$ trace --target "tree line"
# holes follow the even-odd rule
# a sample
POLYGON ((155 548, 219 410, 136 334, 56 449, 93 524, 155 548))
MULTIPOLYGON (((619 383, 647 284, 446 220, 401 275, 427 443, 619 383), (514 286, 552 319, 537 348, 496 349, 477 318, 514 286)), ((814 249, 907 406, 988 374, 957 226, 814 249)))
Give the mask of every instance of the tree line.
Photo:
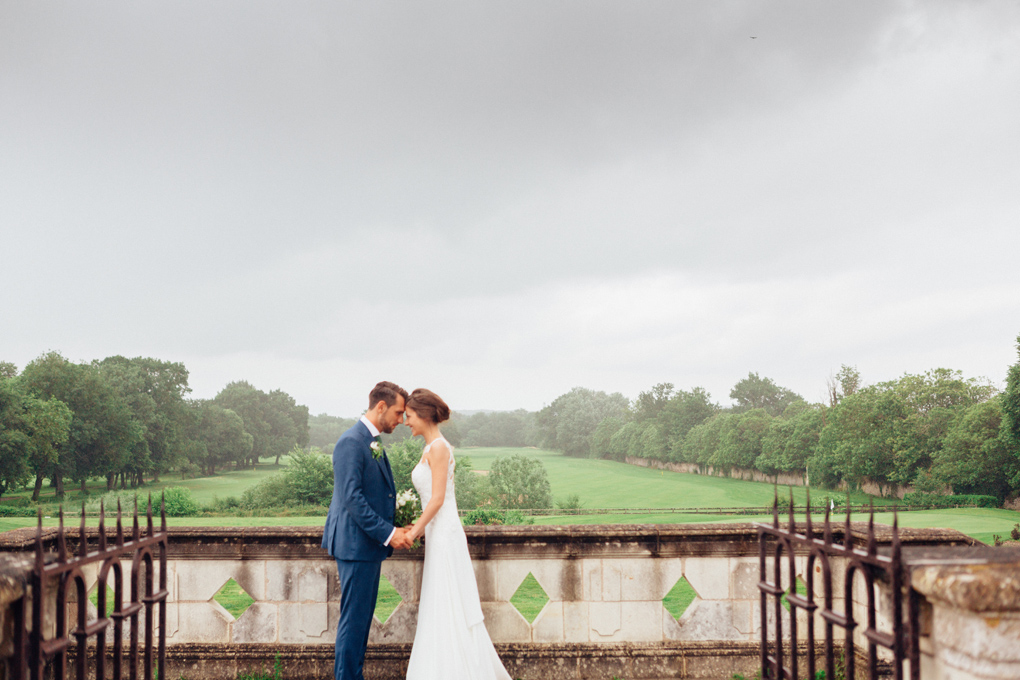
POLYGON ((843 484, 855 489, 868 480, 883 484, 910 485, 920 492, 989 495, 1001 501, 1020 495, 1020 361, 1008 369, 1006 389, 1002 393, 985 380, 963 377, 959 371, 935 369, 919 375, 907 374, 898 379, 866 386, 855 367, 845 366, 828 380, 828 403, 811 403, 768 378, 751 373, 729 392, 736 405, 724 409, 704 389, 680 390, 664 382, 641 394, 632 402, 622 395, 578 388, 560 396, 535 415, 542 444, 570 455, 623 460, 630 456, 677 463, 692 463, 720 470, 755 469, 769 475, 789 473, 804 474, 812 485, 835 488, 843 484))
POLYGON ((29 363, 20 373, 12 363, 0 362, 0 494, 34 481, 33 500, 38 501, 45 480, 49 480, 58 498, 63 497, 67 481, 78 484, 84 494, 88 480, 105 478, 107 490, 139 486, 147 478, 158 481, 160 475, 176 469, 186 475, 211 474, 227 466, 252 466, 261 458, 283 456, 295 446, 308 445, 308 409, 279 389, 267 393, 243 381, 232 382, 211 400, 189 399, 188 372, 183 364, 150 358, 114 356, 86 363, 73 363, 57 352, 50 352, 29 363))

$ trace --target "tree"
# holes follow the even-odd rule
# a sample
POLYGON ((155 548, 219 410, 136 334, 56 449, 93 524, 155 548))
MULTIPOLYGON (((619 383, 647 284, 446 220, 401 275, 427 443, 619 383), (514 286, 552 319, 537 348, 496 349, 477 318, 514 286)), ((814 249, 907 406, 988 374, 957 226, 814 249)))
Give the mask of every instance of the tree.
POLYGON ((825 407, 818 405, 809 405, 803 402, 797 402, 788 407, 782 418, 773 420, 762 440, 762 453, 754 465, 763 472, 774 475, 780 472, 795 472, 800 473, 808 471, 808 461, 815 453, 825 418, 825 407))
POLYGON ((1015 457, 1011 455, 999 434, 1003 420, 1002 397, 972 405, 951 425, 943 446, 934 454, 931 472, 934 478, 940 482, 951 485, 955 493, 970 493, 996 496, 1002 502, 1010 491, 1010 473, 1014 470, 1015 457))
MULTIPOLYGON (((144 441, 140 443, 125 472, 133 474, 139 483, 143 474, 152 473, 157 482, 161 473, 169 471, 176 463, 183 443, 181 439, 187 426, 187 405, 185 399, 190 390, 188 386, 188 372, 183 364, 139 357, 129 359, 122 356, 113 356, 94 363, 131 409, 134 417, 144 428, 144 441)), ((113 474, 108 477, 108 489, 113 489, 113 474)))
POLYGON ((736 384, 728 395, 738 403, 733 409, 734 413, 758 409, 764 409, 769 416, 779 417, 787 407, 795 401, 803 401, 802 397, 791 391, 776 384, 769 378, 761 378, 756 373, 750 372, 747 377, 736 384))
POLYGON ((608 394, 604 392, 578 387, 557 398, 537 414, 538 426, 545 446, 561 451, 567 455, 576 456, 587 456, 591 449, 591 437, 599 423, 607 417, 626 417, 629 409, 629 401, 620 393, 608 394))
MULTIPOLYGON (((1002 418, 999 436, 1001 442, 1007 453, 1009 464, 1009 468, 1007 472, 1007 480, 1014 493, 1020 490, 1020 360, 1009 368, 1007 375, 1006 388, 1002 398, 1002 418)), ((1018 354, 1020 354, 1020 335, 1017 339, 1018 354)))
POLYGON ((830 406, 834 406, 845 397, 856 393, 862 386, 861 376, 858 370, 854 367, 843 364, 838 372, 827 380, 827 389, 829 397, 830 406))
POLYGON ((489 481, 501 507, 510 509, 539 508, 552 508, 551 488, 545 468, 541 461, 518 453, 510 456, 497 458, 493 463, 489 476, 489 481))
POLYGON ((733 468, 752 469, 762 450, 762 440, 773 419, 764 409, 757 408, 746 412, 735 415, 726 421, 727 426, 721 434, 716 452, 709 460, 710 465, 728 470, 733 468))
POLYGON ((634 405, 635 416, 638 421, 656 419, 673 397, 674 387, 672 383, 665 382, 657 384, 648 391, 640 393, 634 405))
POLYGON ((724 432, 731 428, 731 423, 737 416, 731 413, 717 413, 704 422, 692 428, 684 440, 679 458, 683 461, 703 465, 708 465, 710 461, 715 456, 724 432))
POLYGON ((30 363, 24 370, 21 377, 27 391, 40 399, 57 399, 67 405, 72 414, 68 439, 60 448, 55 463, 36 470, 36 486, 33 498, 37 501, 43 477, 49 476, 54 480, 58 497, 63 497, 63 482, 66 476, 79 483, 84 495, 86 482, 90 477, 102 476, 121 471, 131 460, 131 455, 143 440, 143 426, 135 420, 129 407, 96 367, 69 362, 58 353, 51 352, 30 363))
POLYGON ((297 405, 294 399, 281 390, 275 390, 268 394, 242 380, 227 385, 213 400, 220 406, 232 410, 242 418, 245 430, 253 437, 252 449, 247 460, 242 463, 253 466, 262 458, 273 457, 277 461, 295 445, 306 446, 309 440, 307 407, 297 405))
POLYGON ((243 419, 233 411, 221 407, 211 400, 189 402, 190 424, 187 431, 187 446, 185 450, 185 456, 208 476, 215 474, 216 468, 248 460, 253 446, 253 438, 245 429, 243 419))
POLYGON ((608 458, 616 460, 622 460, 622 457, 618 457, 614 455, 611 445, 612 438, 625 424, 622 418, 614 417, 610 417, 602 420, 598 425, 592 435, 591 444, 591 457, 596 458, 608 458))
POLYGON ((0 375, 0 496, 12 487, 19 487, 26 482, 34 468, 53 463, 57 456, 57 448, 67 440, 71 417, 69 409, 60 401, 53 399, 44 401, 26 394, 16 379, 0 375))
POLYGON ((679 453, 682 449, 683 441, 694 427, 706 421, 719 411, 719 407, 711 401, 709 393, 701 387, 696 387, 689 391, 677 390, 656 417, 656 424, 666 445, 670 451, 670 459, 679 460, 679 453))
POLYGON ((336 417, 323 413, 315 416, 309 416, 308 421, 309 435, 308 444, 326 451, 331 452, 340 436, 357 422, 357 419, 336 417))

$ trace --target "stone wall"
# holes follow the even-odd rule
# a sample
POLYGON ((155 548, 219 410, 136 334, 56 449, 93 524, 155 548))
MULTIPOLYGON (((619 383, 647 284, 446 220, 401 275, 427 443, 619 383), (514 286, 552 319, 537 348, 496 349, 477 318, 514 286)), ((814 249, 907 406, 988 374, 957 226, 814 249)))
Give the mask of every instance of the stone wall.
MULTIPOLYGON (((728 678, 738 672, 752 678, 757 668, 760 621, 757 534, 752 524, 534 527, 467 527, 467 533, 487 627, 511 674, 531 680, 620 676, 632 680, 668 678, 728 678), (528 573, 533 575, 549 598, 536 620, 529 623, 510 602, 528 573), (666 610, 662 599, 683 578, 697 595, 678 620, 666 610)), ((234 677, 239 670, 270 666, 278 653, 289 678, 328 677, 332 664, 332 646, 339 610, 339 590, 334 562, 319 548, 319 528, 172 528, 168 564, 168 674, 189 679, 234 677), (253 604, 235 620, 212 596, 231 578, 255 599, 253 604)), ((421 580, 423 551, 399 552, 383 564, 383 574, 403 599, 386 623, 372 623, 367 675, 374 678, 402 678, 414 633, 421 580)), ((964 545, 974 542, 958 532, 939 530, 903 530, 902 539, 907 546, 964 545)), ((26 550, 32 545, 29 532, 0 534, 0 550, 26 550)), ((796 556, 797 576, 803 579, 807 556, 796 556)), ((863 589, 857 589, 855 611, 863 608, 863 589)), ((865 526, 853 525, 854 534, 862 538, 865 526)), ((890 535, 885 531, 878 540, 887 545, 890 535)), ((835 565, 837 582, 843 566, 835 565)))

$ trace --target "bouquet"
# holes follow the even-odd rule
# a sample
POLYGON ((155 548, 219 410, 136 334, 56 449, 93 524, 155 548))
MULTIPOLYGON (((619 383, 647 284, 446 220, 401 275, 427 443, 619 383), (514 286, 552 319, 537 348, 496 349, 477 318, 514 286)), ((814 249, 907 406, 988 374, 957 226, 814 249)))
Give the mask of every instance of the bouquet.
MULTIPOLYGON (((403 527, 413 523, 420 515, 422 510, 420 500, 412 488, 408 488, 397 495, 396 502, 395 525, 403 527)), ((415 541, 415 548, 419 542, 415 541)))

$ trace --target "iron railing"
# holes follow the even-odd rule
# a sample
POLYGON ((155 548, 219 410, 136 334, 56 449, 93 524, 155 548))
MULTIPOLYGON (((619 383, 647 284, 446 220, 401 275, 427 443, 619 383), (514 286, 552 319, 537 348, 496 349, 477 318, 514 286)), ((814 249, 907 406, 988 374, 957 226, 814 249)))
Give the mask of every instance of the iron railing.
POLYGON ((882 676, 889 672, 897 680, 903 680, 905 661, 909 660, 910 680, 919 680, 918 619, 919 599, 911 588, 906 596, 908 615, 904 617, 904 584, 910 582, 902 558, 897 519, 894 514, 891 549, 879 552, 875 533, 873 508, 869 519, 863 547, 855 546, 848 511, 841 543, 834 541, 828 508, 821 536, 817 536, 811 520, 810 496, 808 496, 803 533, 798 532, 791 500, 788 527, 781 527, 777 510, 773 509, 773 524, 756 524, 759 542, 759 572, 761 643, 760 659, 763 680, 799 680, 801 648, 806 658, 806 679, 811 680, 822 677, 817 668, 816 617, 820 617, 824 630, 824 640, 820 648, 824 657, 824 679, 835 680, 841 675, 848 679, 857 678, 855 630, 863 624, 862 638, 866 647, 867 679, 874 680, 880 677, 879 648, 891 651, 891 670, 882 664, 882 676), (880 630, 877 619, 876 582, 888 583, 891 599, 890 630, 880 630), (857 621, 854 612, 854 586, 858 572, 864 578, 866 597, 866 621, 857 621), (840 560, 845 567, 841 612, 834 607, 833 560, 840 560), (845 666, 837 676, 834 628, 844 629, 842 657, 845 666), (807 554, 804 572, 804 595, 797 593, 795 556, 807 554), (789 604, 789 639, 783 639, 783 599, 789 604), (806 633, 803 644, 798 632, 798 610, 806 613, 806 633), (774 621, 770 628, 768 619, 770 597, 774 621), (784 556, 788 566, 785 584, 782 571, 784 556), (821 580, 816 589, 816 566, 821 580), (821 590, 821 602, 816 600, 816 590, 821 590), (767 558, 771 552, 771 566, 767 558))
POLYGON ((125 538, 121 509, 118 501, 115 538, 109 543, 105 525, 105 508, 100 511, 97 542, 90 551, 83 508, 76 555, 69 552, 62 508, 56 536, 56 555, 46 553, 44 546, 41 510, 35 540, 35 556, 30 583, 30 596, 12 604, 14 656, 10 666, 10 677, 19 680, 68 679, 68 655, 73 651, 76 680, 121 680, 124 676, 123 650, 126 625, 128 637, 127 678, 137 680, 139 673, 139 650, 141 646, 142 677, 146 680, 165 677, 165 642, 167 586, 166 564, 168 537, 164 506, 161 502, 159 532, 154 529, 151 496, 146 513, 146 531, 141 530, 136 499, 130 538, 125 538), (98 563, 96 619, 88 618, 88 589, 84 567, 98 563), (76 620, 73 629, 68 630, 68 603, 72 592, 75 598, 76 620), (94 670, 89 664, 90 639, 94 639, 94 670), (107 588, 112 575, 113 609, 107 599, 107 588), (125 576, 123 563, 130 559, 130 572, 125 576), (154 586, 156 561, 158 565, 158 591, 154 586), (107 637, 112 628, 113 641, 108 650, 107 637), (107 669, 108 657, 113 661, 109 673, 107 669), (154 623, 158 607, 158 628, 154 623))

